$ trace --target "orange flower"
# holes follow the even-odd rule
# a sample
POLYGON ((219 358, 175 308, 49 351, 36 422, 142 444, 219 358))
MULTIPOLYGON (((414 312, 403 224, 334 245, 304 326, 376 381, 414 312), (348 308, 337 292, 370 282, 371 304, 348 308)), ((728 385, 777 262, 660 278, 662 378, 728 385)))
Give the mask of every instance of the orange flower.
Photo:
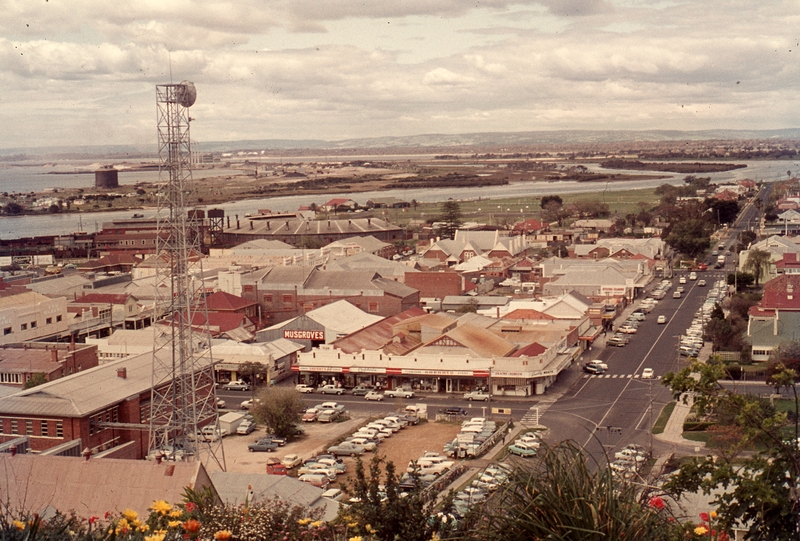
POLYGON ((228 530, 219 530, 221 531, 217 531, 214 535, 214 539, 217 541, 229 541, 232 536, 232 532, 228 530))
POLYGON ((199 521, 195 519, 191 519, 183 523, 183 528, 186 532, 191 533, 195 533, 199 532, 201 525, 199 521))

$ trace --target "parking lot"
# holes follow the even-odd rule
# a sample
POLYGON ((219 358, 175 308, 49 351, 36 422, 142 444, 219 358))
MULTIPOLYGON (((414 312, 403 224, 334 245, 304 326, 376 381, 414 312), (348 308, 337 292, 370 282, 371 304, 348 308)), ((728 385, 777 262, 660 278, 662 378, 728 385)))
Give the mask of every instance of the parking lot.
MULTIPOLYGON (((367 416, 358 416, 353 418, 332 423, 303 423, 302 427, 306 433, 301 439, 288 443, 274 452, 249 452, 246 446, 265 434, 263 426, 248 435, 230 435, 222 438, 227 468, 228 472, 255 473, 265 473, 267 458, 281 458, 287 454, 297 454, 305 459, 326 451, 327 447, 338 439, 350 434, 369 420, 367 416)), ((404 428, 379 445, 376 451, 382 456, 396 465, 398 473, 404 472, 409 461, 417 458, 426 451, 442 451, 444 444, 453 439, 460 429, 460 423, 423 422, 417 425, 404 428)), ((338 478, 340 486, 345 478, 350 478, 354 472, 355 458, 345 457, 348 468, 346 474, 338 478)), ((371 460, 373 453, 366 453, 361 457, 365 463, 371 460)), ((206 467, 212 471, 218 469, 217 465, 210 464, 206 467)))

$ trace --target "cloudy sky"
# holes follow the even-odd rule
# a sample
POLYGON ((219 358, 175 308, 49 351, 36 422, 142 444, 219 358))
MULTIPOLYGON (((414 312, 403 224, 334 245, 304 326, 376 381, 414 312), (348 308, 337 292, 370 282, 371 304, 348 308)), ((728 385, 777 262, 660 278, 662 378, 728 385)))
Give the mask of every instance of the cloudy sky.
POLYGON ((155 85, 188 79, 196 83, 198 98, 193 110, 192 138, 201 141, 252 139, 328 139, 446 133, 575 129, 764 129, 800 127, 800 3, 794 0, 393 0, 127 0, 118 3, 95 0, 3 0, 0 6, 0 148, 78 144, 155 144, 155 85))

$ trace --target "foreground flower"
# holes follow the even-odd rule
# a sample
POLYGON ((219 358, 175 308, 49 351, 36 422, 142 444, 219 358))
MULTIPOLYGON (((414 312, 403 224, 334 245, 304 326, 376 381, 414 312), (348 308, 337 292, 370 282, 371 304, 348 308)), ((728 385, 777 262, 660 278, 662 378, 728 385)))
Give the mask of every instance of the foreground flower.
POLYGON ((709 521, 709 514, 705 512, 701 512, 699 515, 702 521, 707 522, 709 521))
POLYGON ((169 528, 175 528, 181 525, 181 521, 177 520, 173 521, 168 521, 168 523, 167 523, 169 528))
POLYGON ((148 536, 144 536, 144 541, 163 541, 166 535, 166 531, 160 530, 155 532, 153 533, 155 534, 148 536))
POLYGON ((122 514, 125 518, 128 521, 132 522, 136 520, 137 520, 138 516, 139 516, 137 512, 128 508, 126 508, 122 513, 122 514))
POLYGON ((649 501, 649 506, 656 509, 660 510, 664 508, 665 504, 662 498, 658 496, 653 496, 649 501))
POLYGON ((13 524, 14 528, 15 526, 18 530, 22 530, 26 527, 25 522, 18 520, 13 520, 12 524, 13 524))
POLYGON ((214 539, 217 541, 228 541, 232 536, 232 532, 228 530, 219 530, 221 531, 217 531, 214 535, 214 539))
POLYGON ((309 524, 311 521, 311 519, 309 518, 301 518, 303 519, 298 519, 298 524, 302 526, 309 524))
POLYGON ((353 536, 355 537, 350 537, 348 541, 362 541, 362 537, 360 536, 353 536))
POLYGON ((155 501, 149 509, 161 515, 165 515, 171 511, 173 506, 164 500, 159 500, 155 501))
POLYGON ((183 528, 186 532, 191 533, 195 533, 199 532, 201 525, 199 521, 195 519, 191 519, 183 523, 183 528))
POLYGON ((705 526, 701 525, 694 529, 694 533, 697 535, 705 535, 708 531, 708 530, 705 526))

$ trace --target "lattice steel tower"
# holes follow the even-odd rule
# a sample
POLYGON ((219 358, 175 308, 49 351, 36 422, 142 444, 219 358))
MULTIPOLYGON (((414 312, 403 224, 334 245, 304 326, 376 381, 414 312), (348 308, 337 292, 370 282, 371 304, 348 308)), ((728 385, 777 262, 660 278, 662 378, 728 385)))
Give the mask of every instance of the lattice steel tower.
POLYGON ((154 341, 152 383, 149 426, 149 452, 160 450, 170 459, 214 461, 225 471, 225 460, 220 438, 199 436, 198 429, 202 427, 218 428, 211 344, 203 293, 200 213, 195 210, 196 196, 192 181, 189 107, 195 103, 196 91, 193 83, 186 81, 179 84, 156 85, 160 170, 155 264, 154 341))

